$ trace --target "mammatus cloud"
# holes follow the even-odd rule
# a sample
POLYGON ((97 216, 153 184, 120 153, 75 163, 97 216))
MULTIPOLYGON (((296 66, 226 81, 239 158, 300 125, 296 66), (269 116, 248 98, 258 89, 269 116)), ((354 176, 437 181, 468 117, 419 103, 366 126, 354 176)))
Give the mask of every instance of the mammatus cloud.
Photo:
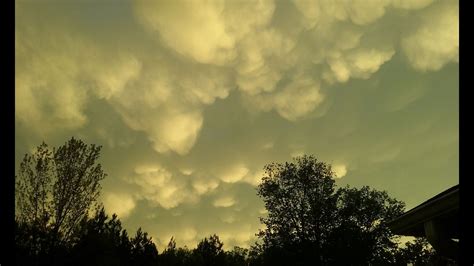
POLYGON ((437 5, 427 8, 427 10, 421 14, 420 23, 415 30, 406 36, 401 40, 402 48, 413 67, 418 70, 425 71, 434 71, 438 70, 446 64, 450 62, 459 62, 459 7, 456 1, 442 1, 437 5))
POLYGON ((86 124, 87 118, 82 111, 87 101, 87 94, 84 88, 71 79, 81 72, 75 64, 80 56, 80 52, 74 52, 88 46, 81 42, 74 42, 66 37, 56 37, 55 40, 50 40, 38 43, 33 42, 39 37, 34 31, 24 30, 16 35, 15 44, 16 48, 15 53, 16 62, 15 67, 15 111, 16 119, 22 123, 29 124, 32 129, 42 133, 47 133, 59 127, 66 128, 77 128, 86 124), (69 49, 63 49, 57 42, 63 42, 69 45, 69 49), (41 56, 36 53, 37 49, 41 51, 41 56))
POLYGON ((107 193, 104 197, 103 199, 103 203, 107 213, 113 213, 117 214, 118 217, 122 218, 126 218, 131 212, 135 207, 135 203, 133 199, 130 195, 124 194, 107 193))
POLYGON ((225 208, 233 206, 236 202, 234 198, 229 196, 225 196, 227 197, 220 198, 214 201, 213 205, 216 207, 223 207, 225 208))
POLYGON ((160 206, 163 208, 168 209, 176 207, 183 202, 191 202, 195 200, 194 194, 189 191, 184 180, 174 177, 173 174, 166 169, 159 165, 153 165, 151 166, 142 166, 136 167, 133 175, 127 177, 126 180, 130 183, 138 186, 135 196, 140 199, 144 199, 151 203, 151 204, 160 206))
MULTIPOLYGON (((34 19, 21 9, 31 8, 24 3, 19 6, 16 33, 16 114, 18 121, 39 130, 84 127, 89 119, 83 112, 91 98, 105 99, 122 117, 124 122, 133 130, 145 132, 157 152, 164 153, 171 151, 183 155, 189 153, 196 142, 205 120, 203 110, 217 99, 225 99, 233 88, 238 88, 252 109, 266 112, 274 110, 282 117, 291 121, 296 121, 315 111, 326 99, 325 91, 335 84, 347 82, 351 78, 366 79, 375 73, 398 52, 398 46, 414 68, 423 71, 438 70, 448 62, 458 62, 458 4, 454 1, 406 1, 402 0, 384 1, 296 1, 285 3, 264 0, 253 3, 212 0, 197 4, 193 1, 148 1, 136 0, 133 4, 135 18, 145 29, 142 38, 156 48, 141 52, 133 41, 109 50, 108 44, 95 42, 85 35, 66 33, 74 24, 58 24, 48 28, 48 33, 32 30, 34 19), (399 25, 389 22, 395 16, 412 23, 408 29, 402 22, 399 29, 387 28, 399 25), (380 31, 392 33, 381 39, 376 33, 380 31), (94 55, 83 61, 83 54, 94 55), (394 15, 385 17, 389 11, 394 15)), ((58 14, 58 22, 66 19, 58 14)))
POLYGON ((343 164, 334 164, 332 167, 333 172, 334 170, 335 178, 340 178, 344 177, 347 173, 347 166, 343 164))
POLYGON ((246 166, 242 164, 237 164, 239 165, 236 165, 230 169, 225 173, 221 176, 221 180, 224 182, 230 183, 234 183, 239 181, 241 180, 248 174, 249 170, 246 166))
POLYGON ((208 180, 210 181, 203 180, 199 180, 194 181, 192 186, 197 192, 200 195, 210 192, 214 190, 219 186, 219 182, 214 180, 208 180))
POLYGON ((235 59, 237 55, 236 48, 237 43, 244 35, 257 28, 268 23, 272 16, 274 5, 273 1, 262 0, 255 3, 215 1, 198 2, 181 0, 175 1, 156 1, 152 3, 148 1, 136 0, 135 5, 137 17, 146 27, 159 34, 164 43, 179 53, 200 63, 209 64, 223 65, 235 59))

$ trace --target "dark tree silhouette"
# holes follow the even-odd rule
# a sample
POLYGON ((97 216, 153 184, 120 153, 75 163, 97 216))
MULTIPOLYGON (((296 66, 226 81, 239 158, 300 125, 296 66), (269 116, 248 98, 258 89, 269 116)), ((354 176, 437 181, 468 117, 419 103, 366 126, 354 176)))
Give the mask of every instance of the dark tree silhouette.
POLYGON ((26 154, 21 162, 16 181, 15 192, 16 212, 15 219, 19 229, 28 231, 28 235, 23 235, 30 240, 17 238, 17 246, 24 245, 18 248, 31 255, 38 256, 42 254, 49 254, 50 260, 54 260, 54 255, 72 244, 72 237, 79 224, 86 216, 100 194, 100 182, 106 175, 97 161, 99 157, 101 146, 87 145, 83 141, 72 138, 67 142, 58 148, 51 149, 43 142, 33 154, 26 154))
POLYGON ((41 144, 33 154, 26 154, 20 166, 18 175, 16 177, 16 218, 18 222, 36 226, 42 230, 51 229, 53 233, 57 235, 59 240, 67 242, 80 221, 87 215, 100 193, 100 182, 106 175, 97 161, 99 157, 101 147, 93 144, 87 145, 83 141, 71 138, 68 142, 56 149, 50 150, 45 143, 41 144))
POLYGON ((431 246, 428 241, 424 238, 417 238, 413 241, 410 241, 405 244, 405 246, 397 250, 396 257, 396 261, 398 265, 406 265, 410 264, 419 266, 438 265, 444 265, 442 266, 451 265, 457 265, 455 262, 445 257, 440 256, 431 246))
POLYGON ((386 192, 374 190, 365 186, 359 189, 346 187, 338 189, 335 195, 337 202, 336 214, 333 223, 334 227, 329 235, 327 248, 330 252, 328 254, 334 264, 348 264, 363 265, 368 263, 377 264, 388 264, 395 263, 394 254, 398 250, 398 245, 393 235, 385 223, 403 213, 404 207, 404 203, 389 197, 386 192), (350 256, 339 256, 341 250, 350 250, 350 256))
POLYGON ((131 242, 125 229, 122 229, 121 222, 115 214, 110 218, 106 214, 103 208, 97 210, 92 218, 84 218, 75 236, 77 242, 70 251, 70 261, 67 265, 130 265, 131 249, 131 242))
POLYGON ((191 265, 192 263, 192 251, 191 251, 185 247, 186 248, 177 248, 175 239, 172 237, 169 242, 166 249, 160 254, 159 259, 160 265, 175 266, 180 266, 191 265))
POLYGON ((197 265, 216 266, 225 264, 225 253, 223 249, 222 250, 223 244, 215 233, 208 238, 204 238, 202 241, 198 243, 197 248, 193 252, 193 265, 197 265))
POLYGON ((359 189, 342 188, 336 191, 333 178, 334 174, 330 165, 319 161, 312 156, 296 157, 292 163, 271 163, 264 168, 266 174, 258 188, 258 195, 262 197, 268 212, 268 216, 260 219, 266 226, 265 230, 259 232, 259 237, 264 241, 258 249, 262 252, 263 264, 270 265, 366 265, 383 261, 385 265, 390 263, 396 244, 391 233, 386 226, 385 222, 403 213, 404 204, 389 197, 386 192, 371 190, 367 187, 359 189))
POLYGON ((148 233, 144 232, 139 228, 135 236, 130 239, 131 245, 131 264, 134 265, 140 266, 155 265, 157 260, 158 254, 155 244, 152 241, 151 237, 148 237, 148 233))
MULTIPOLYGON (((336 201, 334 194, 334 185, 333 174, 329 165, 317 161, 314 157, 305 156, 295 158, 294 162, 281 164, 273 163, 265 166, 265 174, 258 188, 258 195, 262 197, 269 216, 260 219, 268 227, 259 233, 264 242, 264 248, 267 252, 269 258, 275 258, 274 263, 282 263, 281 256, 289 258, 291 253, 295 253, 292 259, 302 259, 303 252, 302 248, 314 250, 311 254, 321 254, 329 233, 332 229, 335 217, 336 201)), ((321 258, 311 258, 318 262, 321 258)))
POLYGON ((225 265, 232 266, 240 266, 247 265, 246 263, 248 259, 248 249, 243 248, 236 246, 230 251, 225 252, 226 261, 225 265))

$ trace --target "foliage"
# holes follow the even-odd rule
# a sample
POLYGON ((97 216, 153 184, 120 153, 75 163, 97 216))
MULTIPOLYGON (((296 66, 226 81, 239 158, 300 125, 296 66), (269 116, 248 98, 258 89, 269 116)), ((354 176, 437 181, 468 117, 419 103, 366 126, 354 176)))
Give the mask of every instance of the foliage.
POLYGON ((396 260, 398 265, 405 265, 410 264, 419 266, 438 265, 456 265, 455 262, 447 258, 441 257, 431 246, 425 238, 417 238, 413 241, 405 242, 405 246, 397 250, 396 255, 396 260))
POLYGON ((386 263, 392 261, 390 250, 397 249, 397 244, 393 241, 391 231, 386 227, 386 222, 403 213, 404 204, 388 196, 386 192, 381 192, 364 187, 360 189, 347 187, 336 190, 331 166, 316 159, 312 156, 296 157, 292 163, 272 163, 265 167, 266 174, 258 188, 258 193, 262 198, 268 211, 268 216, 261 219, 267 228, 258 234, 263 241, 263 255, 264 264, 273 265, 365 265, 382 261, 386 263))
POLYGON ((84 219, 81 223, 79 231, 75 237, 77 238, 77 244, 72 248, 71 253, 72 262, 76 265, 128 265, 131 247, 131 243, 126 230, 122 229, 121 223, 115 214, 110 218, 105 214, 105 210, 102 208, 95 211, 95 215, 89 219, 84 219))
POLYGON ((148 233, 144 232, 143 233, 140 227, 135 235, 136 236, 130 239, 131 245, 131 252, 130 257, 132 265, 153 265, 157 261, 158 253, 155 245, 152 241, 151 237, 148 238, 148 233))
POLYGON ((186 248, 177 248, 175 239, 172 237, 169 242, 166 249, 164 250, 162 254, 160 254, 159 259, 160 265, 178 266, 191 265, 192 257, 192 251, 191 251, 185 247, 186 248))
POLYGON ((21 162, 18 175, 16 177, 16 218, 19 223, 33 226, 41 231, 50 230, 55 236, 52 240, 62 241, 64 245, 70 242, 75 229, 82 219, 86 216, 100 194, 100 182, 106 175, 97 161, 99 157, 101 146, 87 145, 83 141, 71 138, 68 142, 58 148, 52 150, 43 142, 33 154, 26 154, 21 162))
POLYGON ((230 251, 225 252, 226 261, 225 265, 232 266, 246 265, 246 263, 248 259, 248 249, 243 248, 236 246, 230 251))
POLYGON ((224 265, 225 261, 225 254, 222 248, 224 244, 220 241, 218 236, 214 234, 208 238, 204 238, 201 242, 199 242, 195 250, 193 250, 193 265, 210 265, 208 266, 214 265, 218 266, 219 265, 224 265))

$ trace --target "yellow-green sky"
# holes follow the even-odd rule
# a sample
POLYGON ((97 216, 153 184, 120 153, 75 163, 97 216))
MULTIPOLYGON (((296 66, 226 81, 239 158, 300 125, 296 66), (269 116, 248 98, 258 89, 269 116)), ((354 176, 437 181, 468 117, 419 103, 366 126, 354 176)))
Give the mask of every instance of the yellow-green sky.
POLYGON ((71 135, 103 146, 101 162, 109 175, 103 183, 102 199, 108 212, 116 212, 128 230, 133 231, 140 226, 152 235, 161 251, 172 235, 179 245, 192 247, 203 237, 216 232, 228 247, 250 245, 260 225, 258 217, 264 215, 264 208, 255 191, 265 163, 289 161, 292 156, 306 153, 332 164, 338 175, 337 184, 355 186, 370 185, 406 202, 408 209, 458 182, 459 109, 459 41, 458 2, 449 0, 335 0, 194 1, 190 0, 16 0, 15 53, 16 163, 43 140, 53 146, 62 145, 71 135))

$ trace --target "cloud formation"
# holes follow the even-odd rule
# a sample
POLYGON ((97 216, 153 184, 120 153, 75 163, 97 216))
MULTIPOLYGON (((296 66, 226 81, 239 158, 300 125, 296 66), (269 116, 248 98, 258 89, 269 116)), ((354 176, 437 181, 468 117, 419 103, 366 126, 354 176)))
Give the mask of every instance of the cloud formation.
POLYGON ((332 170, 334 171, 335 177, 336 178, 340 178, 344 177, 347 173, 347 166, 343 164, 336 164, 332 166, 332 170))
MULTIPOLYGON (((66 33, 66 28, 76 27, 71 23, 55 25, 48 29, 49 34, 31 30, 36 18, 31 15, 28 4, 20 2, 16 30, 16 94, 16 115, 19 120, 37 130, 52 129, 57 126, 73 128, 84 127, 88 120, 84 112, 90 97, 96 97, 108 101, 131 129, 144 132, 157 152, 164 153, 171 151, 183 155, 189 153, 196 142, 205 120, 202 114, 206 107, 213 104, 216 99, 225 99, 235 87, 239 90, 250 107, 255 110, 268 112, 274 110, 283 118, 294 121, 304 118, 319 108, 326 99, 325 92, 337 83, 344 83, 351 79, 368 79, 393 57, 398 46, 415 69, 422 71, 438 70, 448 62, 458 62, 458 4, 454 1, 339 1, 295 1, 286 3, 262 0, 254 4, 213 0, 202 3, 191 1, 149 1, 135 0, 132 5, 134 18, 143 29, 143 38, 149 50, 139 51, 138 40, 127 43, 117 49, 111 49, 106 45, 96 42, 87 35, 66 33), (408 30, 402 22, 399 29, 387 28, 397 25, 389 21, 397 17, 410 16, 409 22, 414 24, 408 30), (93 55, 84 61, 83 54, 93 55), (380 36, 381 31, 390 33, 380 36)), ((64 22, 65 14, 57 15, 56 21, 64 22)))
POLYGON ((409 61, 415 69, 423 71, 434 71, 438 70, 446 64, 450 62, 459 62, 459 6, 452 1, 441 1, 440 4, 430 7, 420 15, 420 24, 416 27, 414 31, 410 33, 401 40, 401 44, 403 49, 406 54, 409 61))
POLYGON ((213 205, 216 207, 223 207, 225 208, 233 206, 236 202, 235 201, 232 197, 228 196, 226 197, 220 198, 215 201, 214 201, 213 205))
POLYGON ((125 218, 130 215, 131 211, 135 208, 136 203, 135 202, 131 196, 126 194, 122 194, 108 193, 103 198, 103 203, 107 213, 113 213, 117 214, 117 216, 121 218, 125 218))
POLYGON ((182 180, 173 177, 173 174, 166 169, 159 165, 154 165, 152 166, 140 166, 135 168, 134 175, 127 177, 127 181, 132 184, 136 184, 139 188, 136 192, 135 197, 145 199, 152 204, 161 206, 163 208, 168 209, 173 208, 185 201, 193 200, 192 195, 187 190, 186 183, 182 180))

